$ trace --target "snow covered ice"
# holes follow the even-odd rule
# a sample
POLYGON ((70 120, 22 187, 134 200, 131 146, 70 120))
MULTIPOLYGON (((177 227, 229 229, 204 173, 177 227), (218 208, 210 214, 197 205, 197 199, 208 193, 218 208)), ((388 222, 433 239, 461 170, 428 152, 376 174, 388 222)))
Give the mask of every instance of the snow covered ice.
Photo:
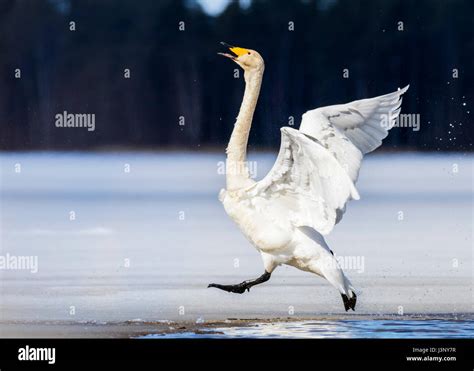
MULTIPOLYGON (((224 155, 183 152, 151 153, 140 152, 104 153, 1 153, 1 256, 37 256, 38 268, 36 274, 26 269, 0 269, 0 318, 3 323, 15 321, 125 321, 139 318, 143 320, 209 320, 231 318, 309 317, 331 313, 343 313, 340 297, 325 280, 289 267, 277 267, 270 281, 241 295, 206 289, 209 282, 236 283, 262 274, 261 260, 256 251, 227 217, 217 197, 226 179, 218 170, 224 155)), ((337 255, 363 258, 364 266, 345 270, 359 292, 356 314, 390 314, 473 313, 472 218, 472 154, 370 154, 363 164, 358 184, 361 200, 349 203, 343 220, 326 239, 337 255)), ((276 154, 251 154, 249 160, 255 161, 257 177, 262 178, 273 164, 276 154)))

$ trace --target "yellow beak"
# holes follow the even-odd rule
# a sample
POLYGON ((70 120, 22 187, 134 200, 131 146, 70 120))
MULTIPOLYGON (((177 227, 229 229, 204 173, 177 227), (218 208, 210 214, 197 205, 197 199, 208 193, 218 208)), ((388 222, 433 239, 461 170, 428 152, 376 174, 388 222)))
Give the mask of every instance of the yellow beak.
POLYGON ((233 47, 229 49, 238 56, 240 56, 248 53, 248 49, 243 48, 239 47, 233 47))
POLYGON ((242 55, 249 53, 249 49, 233 46, 232 46, 224 42, 221 42, 221 44, 228 48, 234 55, 231 55, 227 53, 217 53, 219 54, 227 57, 233 59, 242 55))

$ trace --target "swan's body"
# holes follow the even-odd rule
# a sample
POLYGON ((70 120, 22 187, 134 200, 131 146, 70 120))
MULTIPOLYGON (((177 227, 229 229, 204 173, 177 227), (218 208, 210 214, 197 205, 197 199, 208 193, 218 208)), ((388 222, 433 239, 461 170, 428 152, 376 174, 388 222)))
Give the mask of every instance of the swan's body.
POLYGON ((256 280, 243 282, 237 285, 209 285, 231 292, 241 293, 256 284, 266 281, 277 266, 285 264, 316 274, 328 280, 342 295, 346 310, 355 308, 356 298, 355 291, 322 236, 327 235, 341 219, 348 201, 360 198, 355 186, 363 155, 379 147, 400 112, 401 96, 408 87, 380 97, 356 101, 346 104, 320 108, 304 113, 299 131, 289 127, 281 127, 281 148, 274 166, 263 180, 256 182, 251 179, 245 163, 248 137, 263 75, 264 61, 256 51, 241 48, 229 47, 236 56, 223 54, 232 59, 244 69, 246 86, 244 97, 227 150, 227 189, 221 191, 219 197, 227 213, 236 223, 247 238, 261 254, 265 270, 264 274, 256 280))

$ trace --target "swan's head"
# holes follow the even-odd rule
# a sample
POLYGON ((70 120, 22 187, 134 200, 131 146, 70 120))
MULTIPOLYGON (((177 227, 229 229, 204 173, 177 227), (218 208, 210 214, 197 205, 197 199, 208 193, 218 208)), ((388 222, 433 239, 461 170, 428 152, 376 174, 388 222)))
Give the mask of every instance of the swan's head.
POLYGON ((245 71, 260 70, 264 68, 264 63, 263 59, 259 53, 255 50, 232 46, 222 42, 220 43, 226 47, 227 47, 232 54, 228 53, 218 53, 232 60, 245 70, 245 71))

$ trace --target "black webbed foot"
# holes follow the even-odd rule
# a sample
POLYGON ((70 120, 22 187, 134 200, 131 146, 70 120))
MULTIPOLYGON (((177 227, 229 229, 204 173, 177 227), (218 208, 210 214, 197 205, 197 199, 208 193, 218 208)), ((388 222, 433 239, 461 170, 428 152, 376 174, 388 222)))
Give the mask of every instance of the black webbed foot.
POLYGON ((212 283, 208 285, 208 288, 214 287, 228 292, 237 293, 241 294, 245 292, 245 290, 249 291, 251 287, 247 287, 244 283, 233 285, 224 285, 216 284, 212 283))
POLYGON ((346 312, 350 309, 352 309, 354 312, 357 299, 357 297, 355 293, 353 291, 353 296, 352 298, 348 298, 345 294, 341 294, 346 312))
POLYGON ((265 271, 263 275, 258 278, 254 280, 249 280, 233 285, 226 285, 216 284, 212 283, 208 285, 208 289, 209 288, 213 287, 229 292, 241 294, 245 292, 246 291, 250 291, 250 288, 255 285, 268 281, 271 275, 272 274, 265 271))

